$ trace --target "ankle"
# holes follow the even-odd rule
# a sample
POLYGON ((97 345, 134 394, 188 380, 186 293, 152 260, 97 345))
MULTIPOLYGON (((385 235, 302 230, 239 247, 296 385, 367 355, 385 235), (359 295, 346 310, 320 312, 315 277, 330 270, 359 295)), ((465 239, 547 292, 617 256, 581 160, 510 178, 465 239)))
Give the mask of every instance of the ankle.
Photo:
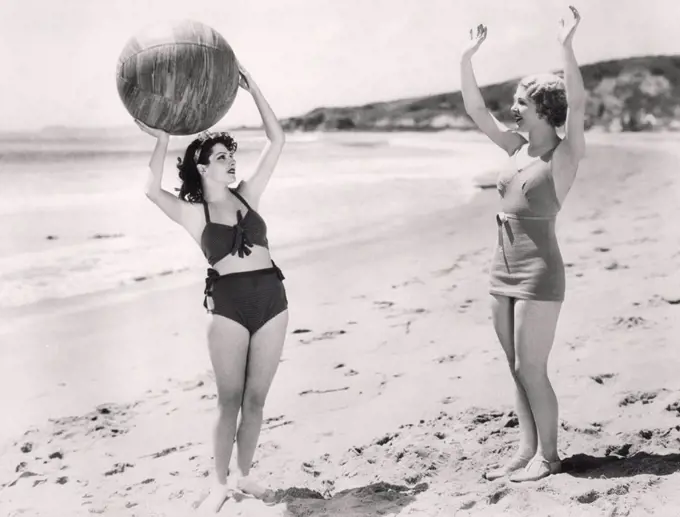
POLYGON ((246 479, 250 477, 250 469, 244 469, 238 468, 234 470, 233 476, 238 479, 246 479))
POLYGON ((537 455, 537 451, 536 448, 526 447, 521 447, 516 451, 515 455, 516 457, 525 458, 531 459, 537 455))
POLYGON ((537 460, 542 461, 549 463, 553 463, 561 461, 560 457, 556 451, 549 453, 545 453, 539 450, 535 454, 534 458, 537 460))

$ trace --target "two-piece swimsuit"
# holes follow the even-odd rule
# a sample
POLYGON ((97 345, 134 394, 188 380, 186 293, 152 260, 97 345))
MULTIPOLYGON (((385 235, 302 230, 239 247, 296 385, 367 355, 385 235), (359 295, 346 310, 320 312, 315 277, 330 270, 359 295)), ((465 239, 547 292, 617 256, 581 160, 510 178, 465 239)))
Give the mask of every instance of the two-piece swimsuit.
MULTIPOLYGON (((212 268, 208 269, 205 288, 204 306, 210 312, 237 322, 246 328, 252 335, 270 320, 288 308, 286 293, 283 283, 284 275, 272 260, 272 267, 268 268, 220 275, 218 271, 212 268)), ((264 220, 245 200, 236 189, 227 189, 246 206, 247 211, 244 216, 241 210, 237 210, 237 222, 234 226, 211 222, 207 203, 203 202, 206 221, 206 225, 201 236, 201 249, 212 267, 228 255, 238 255, 241 259, 251 254, 250 247, 261 246, 268 249, 267 228, 264 220)))

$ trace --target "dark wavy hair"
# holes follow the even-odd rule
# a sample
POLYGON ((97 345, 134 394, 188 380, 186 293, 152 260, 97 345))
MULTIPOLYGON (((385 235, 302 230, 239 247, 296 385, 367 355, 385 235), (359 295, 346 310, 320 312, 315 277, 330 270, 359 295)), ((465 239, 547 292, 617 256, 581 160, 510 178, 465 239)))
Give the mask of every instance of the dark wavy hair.
POLYGON ((566 120, 568 104, 567 103, 565 83, 559 76, 552 74, 539 74, 525 77, 520 81, 518 86, 524 88, 528 96, 536 106, 537 114, 555 128, 560 127, 564 124, 566 120))
POLYGON ((178 158, 177 166, 182 183, 179 191, 178 198, 194 203, 200 203, 204 201, 202 179, 197 167, 198 164, 208 165, 213 148, 216 144, 221 143, 225 146, 230 153, 235 153, 237 149, 237 143, 232 136, 225 132, 212 134, 208 139, 197 138, 189 144, 184 154, 184 158, 178 158), (194 159, 198 151, 198 160, 194 159))

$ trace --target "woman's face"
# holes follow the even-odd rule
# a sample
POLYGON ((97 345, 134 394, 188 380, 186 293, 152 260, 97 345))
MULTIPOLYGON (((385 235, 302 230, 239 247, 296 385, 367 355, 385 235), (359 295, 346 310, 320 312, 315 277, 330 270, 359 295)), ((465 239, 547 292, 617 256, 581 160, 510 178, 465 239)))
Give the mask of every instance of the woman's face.
POLYGON ((537 112, 535 103, 530 99, 525 88, 520 85, 516 91, 511 111, 517 125, 518 130, 523 131, 528 131, 537 124, 541 120, 537 112))
POLYGON ((219 183, 230 184, 236 181, 236 177, 235 172, 236 162, 233 156, 223 143, 217 143, 212 147, 208 165, 204 168, 204 175, 213 181, 219 183))

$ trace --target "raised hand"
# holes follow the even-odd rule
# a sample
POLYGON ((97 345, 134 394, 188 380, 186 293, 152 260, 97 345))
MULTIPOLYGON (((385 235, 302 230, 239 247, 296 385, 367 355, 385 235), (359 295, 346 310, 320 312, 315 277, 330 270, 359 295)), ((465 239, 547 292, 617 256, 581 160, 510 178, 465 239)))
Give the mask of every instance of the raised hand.
POLYGON ((238 62, 239 72, 239 86, 248 92, 252 93, 252 89, 254 82, 248 71, 246 70, 240 62, 238 62))
POLYGON ((569 6, 573 17, 566 21, 563 17, 560 21, 560 29, 558 35, 558 41, 563 45, 569 45, 572 41, 577 27, 581 20, 580 14, 574 6, 569 6))
POLYGON ((486 38, 487 34, 487 27, 481 24, 476 27, 476 33, 474 29, 470 29, 469 36, 470 34, 470 40, 464 49, 463 54, 467 56, 471 56, 476 53, 479 48, 486 38))
POLYGON ((140 121, 136 119, 134 121, 137 126, 144 132, 156 138, 166 137, 170 136, 166 132, 160 129, 152 128, 140 121))

